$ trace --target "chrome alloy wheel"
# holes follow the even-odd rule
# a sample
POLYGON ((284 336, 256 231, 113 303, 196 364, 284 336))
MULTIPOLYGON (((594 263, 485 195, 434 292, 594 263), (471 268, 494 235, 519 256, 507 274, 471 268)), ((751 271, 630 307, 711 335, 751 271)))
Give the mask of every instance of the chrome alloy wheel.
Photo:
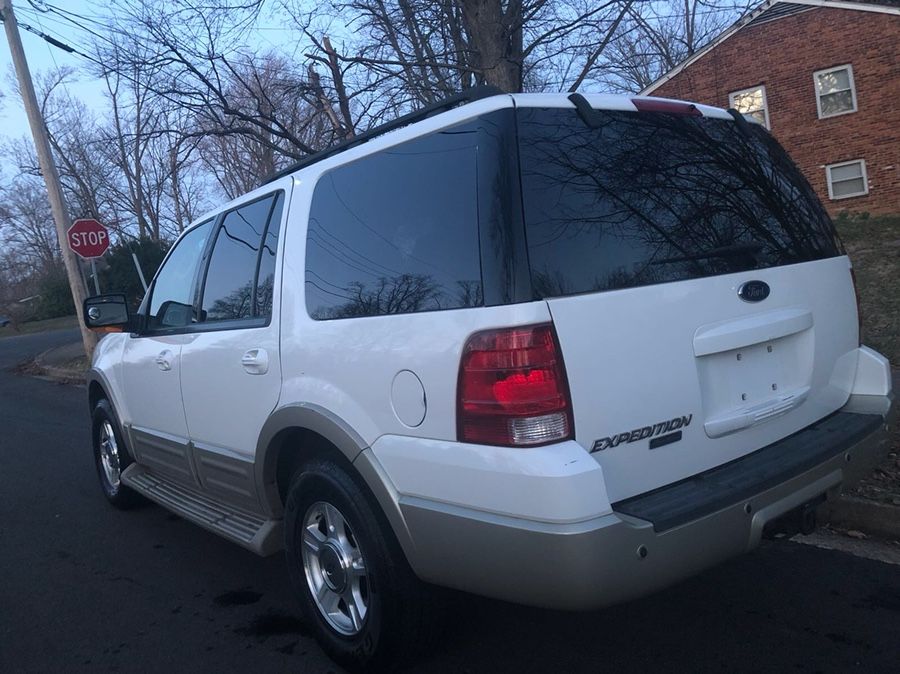
POLYGON ((353 636, 361 631, 366 619, 369 601, 369 588, 366 565, 358 542, 345 518, 333 505, 323 502, 316 502, 309 507, 303 521, 302 542, 302 559, 307 583, 318 609, 329 625, 342 635, 353 636))
POLYGON ((118 447, 115 435, 110 422, 106 419, 102 424, 99 434, 99 444, 101 464, 106 478, 113 490, 118 490, 120 483, 121 467, 118 447))

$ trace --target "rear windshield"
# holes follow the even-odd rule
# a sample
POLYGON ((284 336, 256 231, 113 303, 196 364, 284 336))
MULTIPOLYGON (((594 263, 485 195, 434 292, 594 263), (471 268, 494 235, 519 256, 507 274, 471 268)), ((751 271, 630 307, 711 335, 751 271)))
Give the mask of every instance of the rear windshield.
POLYGON ((668 282, 816 260, 841 254, 832 223, 811 188, 778 144, 761 127, 720 119, 645 112, 600 111, 597 128, 590 128, 573 109, 524 108, 517 111, 523 200, 532 283, 539 298, 668 282))

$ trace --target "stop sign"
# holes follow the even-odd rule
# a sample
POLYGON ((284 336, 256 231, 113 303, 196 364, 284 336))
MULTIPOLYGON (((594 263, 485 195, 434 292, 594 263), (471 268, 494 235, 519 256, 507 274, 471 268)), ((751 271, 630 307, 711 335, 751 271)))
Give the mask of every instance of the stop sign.
POLYGON ((100 257, 109 248, 109 238, 107 230, 104 226, 94 219, 77 219, 68 230, 67 235, 69 246, 73 252, 86 259, 100 257))

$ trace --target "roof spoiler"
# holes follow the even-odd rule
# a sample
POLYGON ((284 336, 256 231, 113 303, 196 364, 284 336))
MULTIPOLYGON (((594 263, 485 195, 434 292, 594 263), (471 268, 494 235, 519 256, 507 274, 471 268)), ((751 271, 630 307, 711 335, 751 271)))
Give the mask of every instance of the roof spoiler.
MULTIPOLYGON (((703 114, 697 106, 691 103, 651 98, 632 98, 631 102, 639 112, 659 112, 668 114, 690 116, 702 116, 703 114)), ((594 109, 583 95, 576 93, 571 93, 568 98, 575 106, 578 114, 589 128, 599 128, 606 120, 598 111, 594 109)))

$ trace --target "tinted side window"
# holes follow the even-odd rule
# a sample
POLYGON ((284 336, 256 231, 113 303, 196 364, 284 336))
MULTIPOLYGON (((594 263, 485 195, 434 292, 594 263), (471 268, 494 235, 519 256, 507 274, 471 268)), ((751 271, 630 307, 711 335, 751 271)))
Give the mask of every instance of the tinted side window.
POLYGON ((284 192, 279 192, 265 234, 260 254, 259 270, 257 275, 256 288, 256 316, 271 316, 272 309, 274 282, 275 261, 284 200, 284 192))
POLYGON ((176 245, 155 278, 151 297, 148 327, 152 329, 184 327, 192 322, 192 296, 193 284, 202 254, 213 223, 211 219, 188 231, 176 245))
POLYGON ((308 225, 306 287, 307 310, 314 319, 327 319, 396 314, 482 305, 478 220, 477 160, 478 130, 475 124, 459 126, 409 142, 336 169, 322 176, 314 191, 308 225))
POLYGON ((275 196, 272 195, 247 204, 226 214, 217 234, 206 275, 201 307, 202 320, 209 322, 253 318, 254 311, 255 278, 261 243, 275 196))

